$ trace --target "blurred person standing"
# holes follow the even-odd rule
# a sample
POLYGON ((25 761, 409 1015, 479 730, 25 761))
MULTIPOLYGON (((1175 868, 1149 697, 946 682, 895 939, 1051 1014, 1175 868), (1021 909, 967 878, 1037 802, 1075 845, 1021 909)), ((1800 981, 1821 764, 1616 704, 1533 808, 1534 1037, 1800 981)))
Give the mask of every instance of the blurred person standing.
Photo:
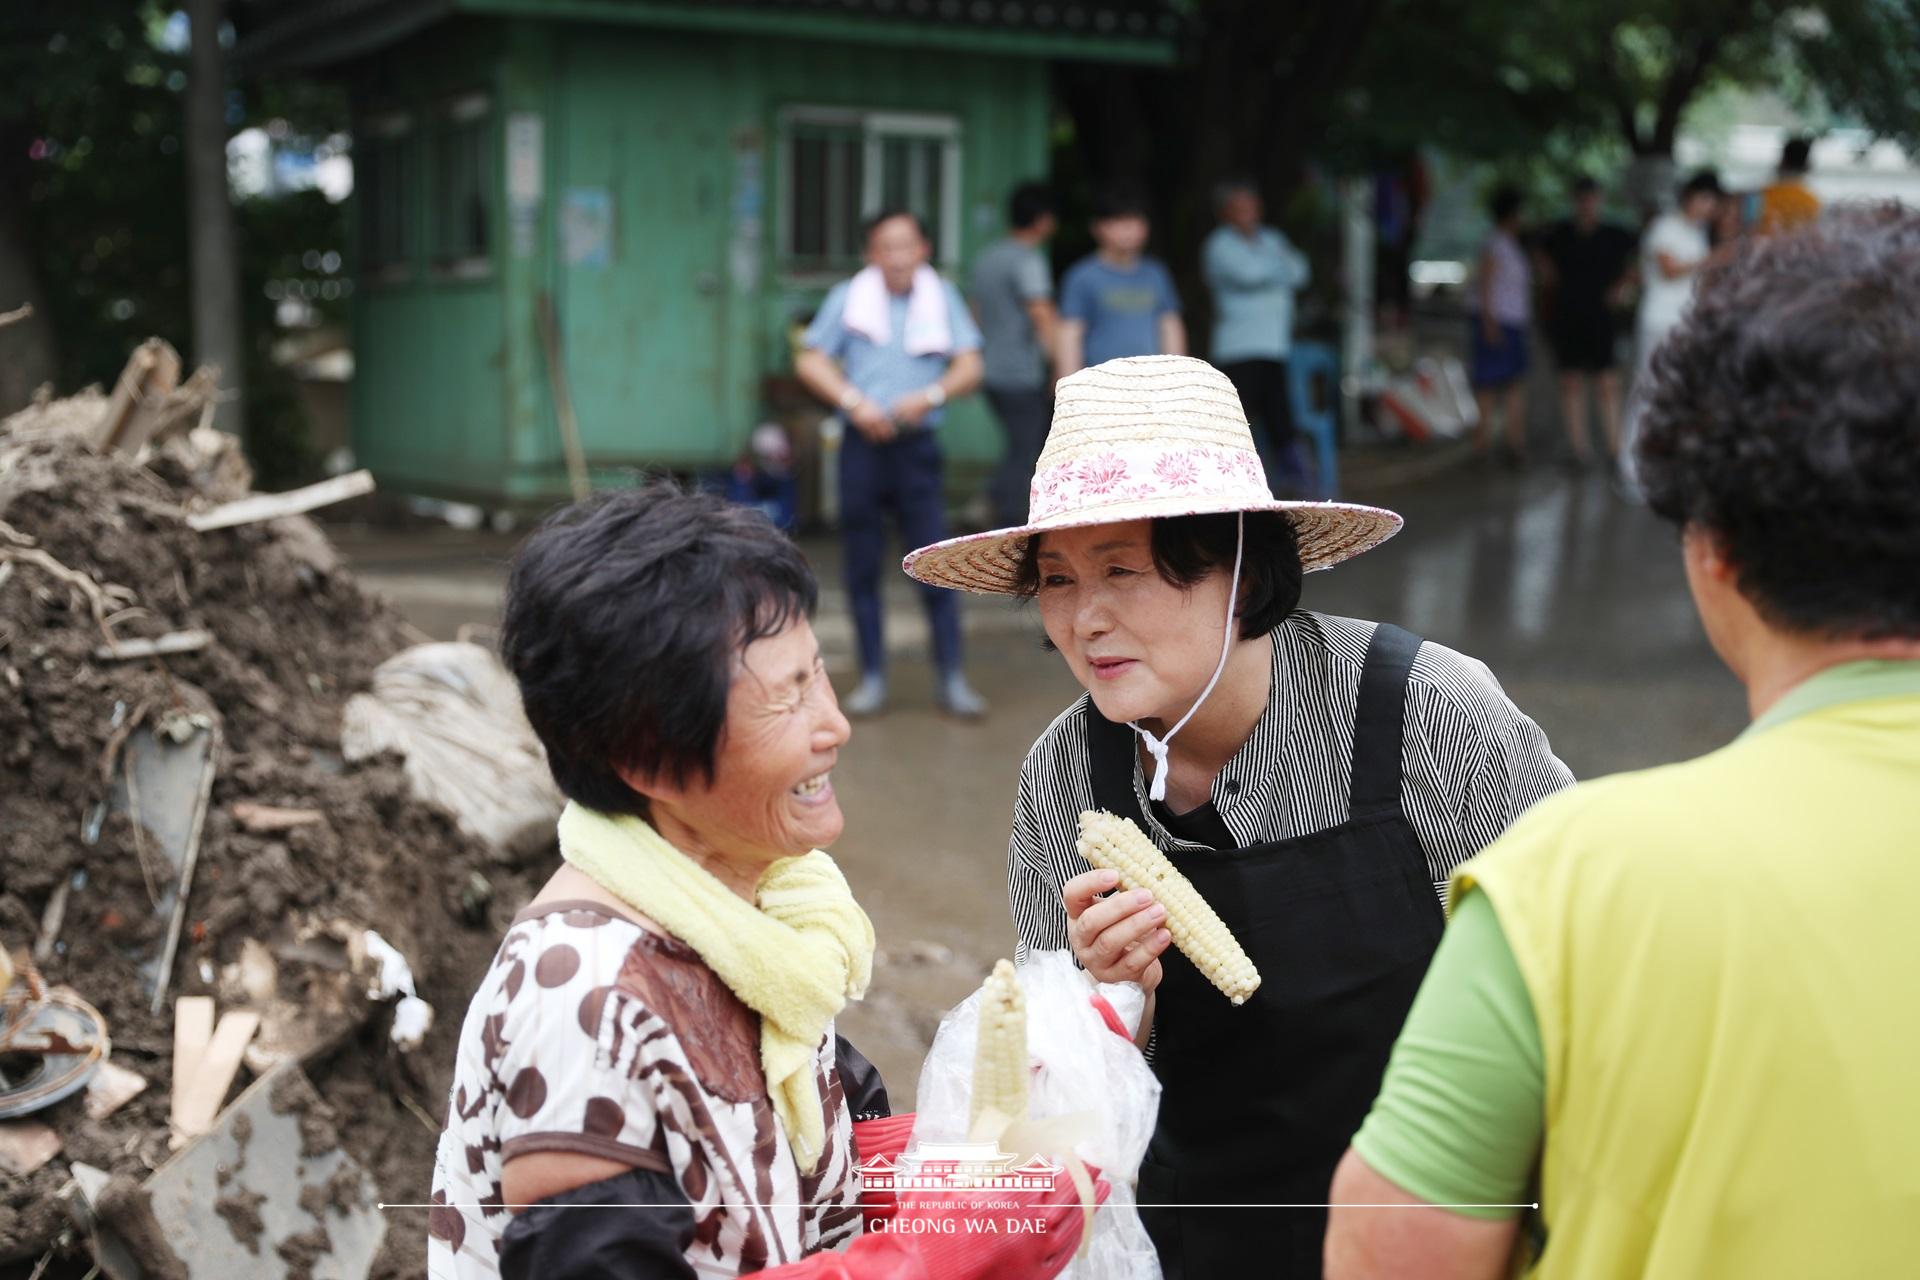
POLYGON ((1004 438, 1003 456, 989 487, 995 516, 1001 524, 1016 524, 1025 516, 1028 485, 1048 431, 1051 402, 1051 362, 1058 324, 1051 269, 1042 248, 1058 228, 1052 193, 1041 183, 1025 183, 1009 197, 1009 235, 981 253, 971 275, 971 298, 981 331, 985 395, 1001 425, 1004 438))
POLYGON ((1712 255, 1710 231, 1720 208, 1722 189, 1715 173, 1704 169, 1692 175, 1680 188, 1677 208, 1655 217, 1641 240, 1641 289, 1636 328, 1636 366, 1629 401, 1624 446, 1619 455, 1622 486, 1631 498, 1639 495, 1632 454, 1652 356, 1665 336, 1680 322, 1692 297, 1696 275, 1712 255))
MULTIPOLYGON (((929 236, 916 214, 895 208, 870 217, 864 233, 867 267, 829 292, 804 337, 794 371, 811 392, 839 409, 851 426, 840 449, 839 474, 846 585, 857 636, 862 679, 841 705, 852 716, 874 715, 885 709, 888 697, 880 579, 888 513, 911 546, 945 536, 944 460, 937 433, 946 402, 975 390, 981 379, 980 335, 959 292, 932 268, 929 236)), ((923 591, 937 670, 936 699, 945 711, 967 718, 985 715, 986 703, 964 678, 958 609, 952 594, 928 588, 923 591)))
POLYGON ((1790 230, 1816 220, 1820 216, 1821 202, 1807 185, 1806 176, 1810 166, 1812 139, 1804 137, 1789 139, 1783 147, 1776 181, 1762 189, 1756 230, 1763 234, 1790 230))
POLYGON ((1291 346, 1295 293, 1309 284, 1310 262, 1278 229, 1263 224, 1263 201, 1256 187, 1246 180, 1229 180, 1215 191, 1215 207, 1221 223, 1205 241, 1202 258, 1204 275, 1215 305, 1211 362, 1234 383, 1250 421, 1258 427, 1269 487, 1281 495, 1299 492, 1305 479, 1294 442, 1295 427, 1287 362, 1291 346))
POLYGON ((1547 331, 1557 367, 1563 417, 1573 465, 1583 469, 1594 459, 1588 424, 1589 394, 1597 401, 1608 458, 1619 452, 1620 383, 1617 370, 1615 310, 1633 267, 1635 240, 1629 230, 1601 220, 1602 190, 1592 177, 1581 177, 1572 186, 1573 214, 1547 229, 1540 242, 1540 256, 1552 291, 1547 331))
POLYGON ((1151 229, 1145 201, 1135 192, 1118 188, 1104 192, 1095 203, 1091 229, 1098 249, 1067 270, 1061 288, 1061 322, 1055 356, 1056 377, 1064 377, 1086 367, 1122 357, 1158 354, 1186 355, 1187 339, 1180 304, 1170 273, 1162 261, 1145 253, 1151 229))
POLYGON ((1697 303, 1656 356, 1638 449, 1650 507, 1680 530, 1679 557, 1709 644, 1744 687, 1753 724, 1731 744, 1691 761, 1590 782, 1543 800, 1451 877, 1451 918, 1398 1038, 1379 1095, 1330 1188, 1334 1204, 1408 1209, 1334 1208, 1327 1243, 1328 1280, 1415 1276, 1486 1280, 1512 1275, 1521 1204, 1540 1205, 1530 1236, 1545 1242, 1525 1274, 1545 1280, 1755 1280, 1912 1275, 1920 1252, 1920 1185, 1913 1158, 1920 1127, 1920 1019, 1914 998, 1920 948, 1920 448, 1920 215, 1892 208, 1839 214, 1790 234, 1745 239, 1703 274, 1697 303))
POLYGON ((1518 188, 1504 184, 1495 190, 1488 205, 1494 224, 1477 261, 1470 324, 1471 376, 1479 411, 1475 432, 1475 449, 1483 458, 1489 454, 1495 404, 1500 407, 1504 421, 1506 462, 1517 469, 1526 462, 1525 381, 1529 366, 1529 328, 1532 310, 1530 269, 1519 239, 1522 198, 1518 188))

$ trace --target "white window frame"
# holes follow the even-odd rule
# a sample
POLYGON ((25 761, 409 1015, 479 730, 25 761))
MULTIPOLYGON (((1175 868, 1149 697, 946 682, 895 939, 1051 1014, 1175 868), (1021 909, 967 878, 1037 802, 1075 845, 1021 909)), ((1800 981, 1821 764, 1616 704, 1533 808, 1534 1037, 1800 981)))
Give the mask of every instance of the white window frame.
POLYGON ((951 271, 960 261, 963 128, 958 117, 946 114, 815 106, 791 106, 779 113, 776 245, 779 260, 784 264, 792 261, 792 202, 795 178, 791 170, 791 137, 794 125, 820 125, 858 128, 862 137, 861 219, 878 211, 881 202, 883 146, 887 140, 940 141, 941 193, 933 257, 936 264, 951 271))
MULTIPOLYGON (((415 263, 428 256, 426 246, 420 243, 424 208, 422 175, 416 170, 402 176, 401 225, 402 253, 390 260, 369 264, 362 258, 355 267, 364 282, 376 286, 402 283, 412 278, 415 263), (411 192, 406 191, 405 183, 411 183, 411 192)), ((411 111, 391 110, 367 115, 359 127, 367 141, 397 157, 402 171, 424 164, 418 155, 417 119, 411 111)), ((372 178, 371 170, 356 169, 355 196, 356 206, 368 205, 387 194, 372 178)), ((378 215, 363 206, 357 214, 360 254, 365 255, 366 218, 378 215)), ((361 164, 361 156, 355 156, 356 165, 361 164)))
MULTIPOLYGON (((442 254, 440 219, 448 193, 441 187, 444 176, 439 149, 446 145, 450 131, 467 126, 481 126, 482 152, 487 152, 489 165, 504 164, 504 158, 493 156, 487 144, 493 105, 492 94, 477 90, 450 98, 439 103, 435 124, 427 143, 428 184, 434 196, 433 207, 428 210, 427 258, 435 275, 442 280, 469 281, 489 279, 494 271, 491 243, 478 252, 454 256, 442 254)), ((500 214, 494 170, 485 171, 490 242, 495 238, 500 214)))

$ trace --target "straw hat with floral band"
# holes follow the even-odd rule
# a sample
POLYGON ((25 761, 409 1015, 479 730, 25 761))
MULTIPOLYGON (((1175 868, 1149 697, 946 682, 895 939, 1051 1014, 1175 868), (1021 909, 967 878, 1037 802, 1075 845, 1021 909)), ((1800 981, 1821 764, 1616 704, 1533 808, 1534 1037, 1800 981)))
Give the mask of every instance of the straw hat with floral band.
MULTIPOLYGON (((1020 564, 1030 538, 1045 532, 1133 521, 1207 514, 1284 512, 1295 529, 1303 572, 1323 569, 1377 546, 1398 532, 1404 521, 1392 511, 1358 504, 1274 499, 1238 394, 1226 376, 1202 360, 1179 356, 1143 356, 1110 360, 1059 382, 1052 427, 1031 483, 1028 524, 950 539, 914 551, 902 561, 907 574, 930 585, 987 594, 1016 594, 1020 564)), ((1156 762, 1150 798, 1164 800, 1168 744, 1211 693, 1224 669, 1235 632, 1230 620, 1238 593, 1245 520, 1227 597, 1230 612, 1219 665, 1193 707, 1161 738, 1134 724, 1156 762)))

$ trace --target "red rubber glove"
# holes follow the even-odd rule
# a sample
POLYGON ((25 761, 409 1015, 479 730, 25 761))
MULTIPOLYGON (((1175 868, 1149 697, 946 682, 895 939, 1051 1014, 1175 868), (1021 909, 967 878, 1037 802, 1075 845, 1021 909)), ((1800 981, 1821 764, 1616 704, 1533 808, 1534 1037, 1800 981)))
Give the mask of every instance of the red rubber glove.
MULTIPOLYGON (((1085 1226, 1076 1188, 1070 1178, 1058 1177, 1051 1191, 992 1191, 914 1192, 902 1198, 898 1213, 884 1233, 862 1236, 842 1252, 820 1252, 804 1260, 758 1273, 773 1280, 1051 1280, 1071 1261, 1085 1226), (950 1203, 965 1206, 971 1197, 983 1204, 1017 1204, 1011 1209, 946 1208, 950 1203)), ((1112 1189, 1090 1165, 1097 1202, 1104 1203, 1112 1189)))
POLYGON ((1090 994, 1089 1001, 1101 1018, 1105 1026, 1115 1034, 1132 1043, 1133 1032, 1128 1031, 1117 1012, 1106 998, 1097 991, 1090 994))
POLYGON ((878 1155, 897 1156, 904 1152, 909 1143, 917 1113, 911 1112, 870 1119, 853 1121, 852 1134, 857 1160, 864 1161, 878 1155))
MULTIPOLYGON (((863 1163, 877 1156, 898 1157, 908 1147, 917 1113, 902 1114, 852 1122, 852 1133, 856 1164, 863 1163)), ((890 1219, 896 1211, 897 1201, 895 1193, 889 1190, 862 1189, 860 1199, 866 1231, 876 1231, 876 1224, 890 1219)))

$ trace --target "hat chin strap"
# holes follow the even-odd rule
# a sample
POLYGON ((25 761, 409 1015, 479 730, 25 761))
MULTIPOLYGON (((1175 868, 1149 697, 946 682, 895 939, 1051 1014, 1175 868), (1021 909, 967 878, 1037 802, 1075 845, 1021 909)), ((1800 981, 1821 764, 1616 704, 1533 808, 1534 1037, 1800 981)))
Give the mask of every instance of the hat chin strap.
POLYGON ((1217 686, 1231 652, 1236 630, 1237 588, 1240 575, 1244 548, 1244 511, 1237 513, 1236 551, 1227 603, 1226 625, 1220 658, 1209 682, 1191 707, 1162 738, 1145 729, 1136 720, 1128 723, 1142 739, 1155 764, 1149 787, 1149 800, 1162 803, 1166 799, 1170 743, 1175 736, 1193 717, 1217 686))

